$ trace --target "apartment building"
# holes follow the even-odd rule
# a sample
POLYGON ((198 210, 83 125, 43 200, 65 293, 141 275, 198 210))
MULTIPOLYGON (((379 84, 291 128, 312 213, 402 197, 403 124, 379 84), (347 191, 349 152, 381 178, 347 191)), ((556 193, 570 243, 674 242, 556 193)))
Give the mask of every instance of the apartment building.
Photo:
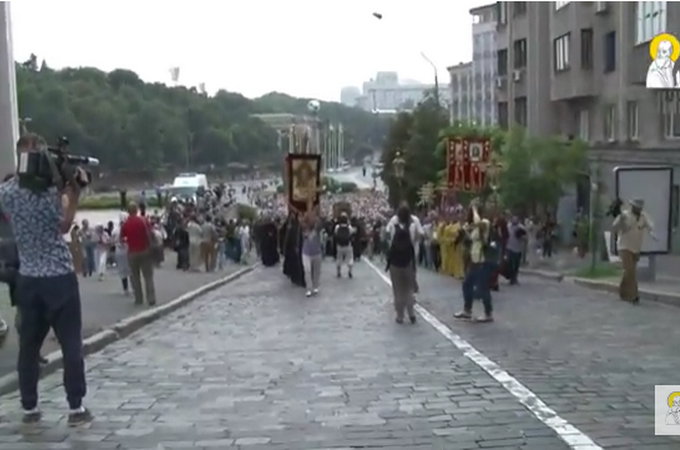
POLYGON ((450 95, 451 101, 449 109, 449 117, 452 124, 457 121, 472 122, 477 122, 477 117, 473 115, 473 108, 474 92, 472 80, 473 75, 472 62, 460 63, 458 65, 447 67, 450 79, 450 95))
POLYGON ((473 53, 472 62, 472 93, 473 97, 472 106, 472 115, 477 123, 486 126, 495 125, 497 121, 496 89, 495 84, 497 70, 496 31, 497 7, 495 3, 471 9, 470 13, 473 19, 472 32, 473 53))
POLYGON ((680 32, 680 2, 559 2, 498 2, 497 46, 498 50, 497 104, 499 124, 504 127, 514 122, 523 125, 531 135, 546 135, 577 136, 589 143, 591 159, 598 162, 609 194, 613 191, 612 167, 624 164, 672 164, 680 175, 680 114, 672 108, 662 108, 658 92, 645 88, 646 73, 650 63, 649 43, 655 35, 665 32, 678 36, 680 32))

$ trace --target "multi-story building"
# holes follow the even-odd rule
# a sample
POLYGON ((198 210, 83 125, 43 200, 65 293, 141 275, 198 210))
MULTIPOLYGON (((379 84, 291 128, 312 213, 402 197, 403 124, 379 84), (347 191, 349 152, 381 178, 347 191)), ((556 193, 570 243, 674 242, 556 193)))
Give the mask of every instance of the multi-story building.
POLYGON ((496 3, 475 8, 469 11, 473 18, 472 32, 473 42, 472 73, 472 91, 473 95, 471 116, 475 118, 476 122, 482 125, 493 125, 497 124, 496 102, 495 98, 496 88, 497 55, 496 50, 496 24, 497 8, 496 3))
POLYGON ((471 62, 458 64, 447 68, 450 78, 450 116, 451 122, 460 120, 473 122, 485 126, 497 124, 496 99, 496 72, 497 68, 496 53, 496 19, 498 7, 495 3, 470 10, 473 20, 472 32, 473 42, 473 58, 471 62))
POLYGON ((451 100, 449 110, 450 123, 459 121, 470 122, 477 122, 477 117, 473 115, 473 102, 474 94, 473 85, 471 80, 473 76, 472 62, 462 63, 447 68, 450 78, 450 96, 451 100))
MULTIPOLYGON (((610 197, 613 189, 612 167, 624 164, 671 164, 680 174, 680 114, 673 108, 665 108, 659 98, 660 92, 645 88, 646 75, 650 64, 649 43, 655 35, 666 32, 676 36, 680 35, 680 3, 672 2, 499 2, 497 32, 498 57, 497 97, 499 125, 506 126, 514 122, 524 125, 530 135, 546 135, 577 136, 589 143, 591 160, 596 161, 610 197)), ((677 211, 678 186, 675 186, 674 202, 677 211)), ((679 219, 675 210, 672 215, 675 223, 679 219)))
POLYGON ((361 96, 361 92, 359 88, 355 86, 346 86, 341 89, 340 98, 340 102, 345 105, 352 107, 357 106, 357 101, 361 96))
MULTIPOLYGON (((434 84, 427 84, 421 83, 411 80, 400 81, 397 72, 378 72, 376 78, 363 83, 363 94, 359 101, 364 107, 364 109, 375 111, 388 111, 411 110, 424 99, 428 92, 434 91, 435 87, 434 84)), ((448 107, 449 101, 449 94, 445 85, 440 84, 439 89, 440 102, 444 105, 448 107)))

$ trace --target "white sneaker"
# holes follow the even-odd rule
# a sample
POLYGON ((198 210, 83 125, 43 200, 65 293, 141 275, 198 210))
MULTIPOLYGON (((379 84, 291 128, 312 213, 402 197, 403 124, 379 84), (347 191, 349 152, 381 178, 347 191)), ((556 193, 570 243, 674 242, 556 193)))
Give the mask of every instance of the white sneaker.
POLYGON ((9 331, 9 327, 6 322, 2 319, 0 319, 0 338, 5 337, 8 333, 9 331))
POLYGON ((319 289, 317 288, 316 288, 312 290, 312 294, 316 295, 317 294, 319 293, 319 289))
POLYGON ((306 293, 306 297, 311 297, 312 295, 312 291, 308 290, 306 293))

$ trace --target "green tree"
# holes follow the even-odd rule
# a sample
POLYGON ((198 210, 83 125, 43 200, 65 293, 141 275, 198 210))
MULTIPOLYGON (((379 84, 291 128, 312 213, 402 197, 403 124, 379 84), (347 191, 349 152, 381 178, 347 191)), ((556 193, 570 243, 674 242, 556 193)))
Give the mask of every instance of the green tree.
POLYGON ((412 113, 405 112, 399 113, 389 128, 382 155, 383 171, 381 175, 383 181, 389 189, 389 199, 391 204, 399 203, 400 195, 413 206, 417 203, 419 189, 426 183, 436 181, 439 172, 444 168, 445 160, 436 150, 440 137, 440 132, 449 123, 446 113, 433 99, 429 98, 419 104, 412 113), (399 180, 395 177, 393 162, 397 155, 399 151, 405 161, 404 177, 400 184, 399 180))
POLYGON ((566 142, 555 138, 541 138, 527 137, 521 128, 513 128, 508 132, 501 159, 504 168, 500 177, 500 193, 503 205, 517 212, 532 213, 540 209, 555 210, 558 202, 566 187, 575 185, 582 177, 587 168, 587 147, 582 141, 575 140, 566 142))
MULTIPOLYGON (((42 135, 52 143, 60 136, 68 136, 73 152, 99 157, 104 172, 137 171, 152 174, 164 168, 176 169, 188 167, 195 170, 204 170, 210 167, 225 168, 234 163, 246 166, 280 166, 281 157, 278 153, 277 133, 252 114, 279 112, 306 114, 308 101, 281 94, 272 94, 253 100, 234 92, 220 91, 210 98, 191 88, 166 86, 160 83, 146 83, 133 71, 118 69, 107 73, 94 68, 68 68, 54 71, 45 63, 39 64, 36 56, 32 54, 29 60, 17 66, 17 86, 20 116, 32 118, 29 129, 42 135)), ((322 118, 345 125, 349 153, 361 149, 379 147, 386 128, 379 125, 385 121, 364 111, 334 103, 324 103, 320 113, 322 118)))

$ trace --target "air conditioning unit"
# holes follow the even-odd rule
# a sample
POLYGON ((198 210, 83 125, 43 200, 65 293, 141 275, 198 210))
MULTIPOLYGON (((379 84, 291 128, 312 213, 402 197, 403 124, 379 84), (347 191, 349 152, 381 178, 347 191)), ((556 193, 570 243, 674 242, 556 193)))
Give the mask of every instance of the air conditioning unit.
POLYGON ((605 13, 607 12, 609 7, 607 2, 595 2, 595 10, 597 14, 605 13))
POLYGON ((519 82, 521 79, 521 71, 519 70, 514 70, 513 73, 513 79, 515 82, 519 82))
POLYGON ((496 84, 497 88, 502 88, 503 86, 503 78, 499 77, 497 77, 496 80, 496 84))

